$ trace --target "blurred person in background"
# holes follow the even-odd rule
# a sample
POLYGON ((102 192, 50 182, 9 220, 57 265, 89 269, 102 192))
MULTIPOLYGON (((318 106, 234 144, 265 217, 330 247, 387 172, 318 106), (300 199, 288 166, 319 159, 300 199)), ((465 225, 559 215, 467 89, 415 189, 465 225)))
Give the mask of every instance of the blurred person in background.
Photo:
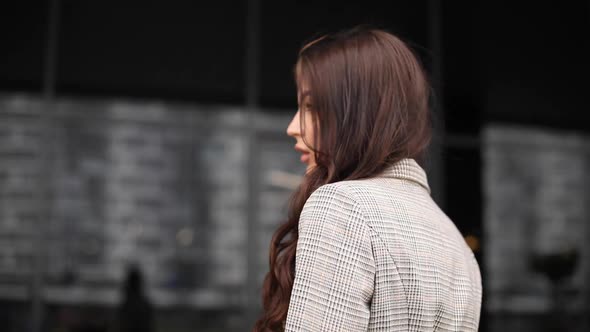
POLYGON ((270 270, 265 278, 262 291, 263 311, 253 330, 261 331, 478 331, 482 296, 481 274, 476 259, 455 225, 432 199, 426 174, 421 165, 431 138, 431 124, 429 110, 429 86, 422 68, 412 51, 396 36, 381 30, 359 27, 347 31, 326 35, 307 44, 301 49, 295 68, 299 108, 287 130, 287 134, 296 139, 295 149, 302 154, 301 161, 307 164, 307 171, 291 202, 288 221, 279 227, 273 237, 270 248, 270 270))
POLYGON ((117 332, 154 332, 154 315, 153 308, 144 291, 144 284, 143 275, 138 266, 130 266, 127 272, 126 279, 122 288, 123 294, 123 299, 117 311, 114 325, 112 331, 117 332))

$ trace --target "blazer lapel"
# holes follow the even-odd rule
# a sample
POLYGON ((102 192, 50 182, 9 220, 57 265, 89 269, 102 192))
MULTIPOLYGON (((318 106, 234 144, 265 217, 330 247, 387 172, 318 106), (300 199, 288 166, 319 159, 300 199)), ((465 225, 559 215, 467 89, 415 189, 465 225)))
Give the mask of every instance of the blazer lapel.
POLYGON ((406 158, 388 167, 385 171, 381 173, 378 177, 385 177, 401 179, 411 181, 417 183, 423 187, 431 194, 431 190, 428 181, 427 175, 423 168, 413 159, 406 158))

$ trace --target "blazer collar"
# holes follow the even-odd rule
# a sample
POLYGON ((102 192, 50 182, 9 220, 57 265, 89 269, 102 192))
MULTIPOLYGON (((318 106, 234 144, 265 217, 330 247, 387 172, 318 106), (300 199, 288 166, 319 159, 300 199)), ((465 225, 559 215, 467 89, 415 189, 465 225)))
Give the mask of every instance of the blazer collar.
POLYGON ((430 195, 431 191, 428 181, 427 175, 423 168, 413 159, 406 158, 392 165, 387 167, 378 177, 384 177, 401 179, 411 181, 417 183, 423 187, 427 190, 430 195))

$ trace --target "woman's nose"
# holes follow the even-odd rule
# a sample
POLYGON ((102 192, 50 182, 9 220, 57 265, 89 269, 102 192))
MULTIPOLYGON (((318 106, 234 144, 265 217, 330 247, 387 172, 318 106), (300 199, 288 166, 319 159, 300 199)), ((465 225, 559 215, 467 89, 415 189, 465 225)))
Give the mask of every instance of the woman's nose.
POLYGON ((300 135, 300 130, 299 111, 297 111, 297 113, 295 115, 287 128, 287 135, 294 137, 300 135))

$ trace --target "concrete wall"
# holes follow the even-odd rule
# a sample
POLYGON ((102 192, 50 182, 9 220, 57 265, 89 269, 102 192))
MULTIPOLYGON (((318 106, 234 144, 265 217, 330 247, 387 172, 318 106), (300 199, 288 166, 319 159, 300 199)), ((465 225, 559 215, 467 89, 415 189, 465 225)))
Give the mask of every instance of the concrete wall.
POLYGON ((260 179, 254 201, 258 216, 255 234, 247 234, 248 168, 247 114, 241 109, 140 101, 61 99, 48 106, 37 97, 22 95, 0 95, 0 296, 17 298, 27 298, 29 280, 39 267, 44 275, 46 295, 50 301, 115 303, 127 263, 138 263, 145 273, 153 300, 160 305, 185 304, 206 309, 243 304, 248 268, 255 268, 259 285, 267 268, 268 246, 272 232, 283 218, 292 185, 304 170, 292 148, 293 142, 283 133, 290 119, 290 115, 257 114, 253 122, 256 128, 256 150, 251 156, 258 158, 255 179, 260 179), (255 241, 258 265, 248 266, 248 241, 255 241))
POLYGON ((577 267, 571 278, 563 280, 561 285, 563 293, 563 309, 579 312, 588 308, 590 271, 590 246, 588 240, 590 231, 590 137, 571 132, 521 127, 512 127, 493 125, 484 130, 483 170, 484 204, 484 253, 486 285, 485 299, 489 312, 545 312, 552 309, 551 282, 533 268, 532 257, 536 255, 558 253, 576 249, 579 256, 577 267))

